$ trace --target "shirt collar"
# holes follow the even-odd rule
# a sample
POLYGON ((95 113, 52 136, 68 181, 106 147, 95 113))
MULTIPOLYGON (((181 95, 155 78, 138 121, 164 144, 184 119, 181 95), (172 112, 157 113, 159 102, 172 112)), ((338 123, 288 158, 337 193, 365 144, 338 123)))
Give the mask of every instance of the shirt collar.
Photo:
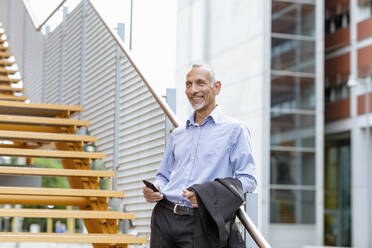
MULTIPOLYGON (((222 113, 218 105, 217 105, 209 115, 209 116, 205 119, 203 124, 207 122, 210 119, 216 124, 220 121, 222 117, 222 113)), ((188 127, 191 125, 195 126, 199 126, 199 124, 195 123, 195 111, 194 111, 187 120, 186 123, 186 127, 188 127)))

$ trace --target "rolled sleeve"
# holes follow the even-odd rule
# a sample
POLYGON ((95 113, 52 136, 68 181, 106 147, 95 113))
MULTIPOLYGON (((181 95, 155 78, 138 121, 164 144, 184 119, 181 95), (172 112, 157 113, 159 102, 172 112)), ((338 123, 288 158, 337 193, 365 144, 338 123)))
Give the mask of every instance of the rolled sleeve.
POLYGON ((233 167, 234 173, 234 177, 240 180, 242 184, 243 190, 245 192, 252 192, 256 189, 257 183, 256 177, 255 164, 252 153, 250 137, 250 133, 247 127, 243 126, 240 126, 238 134, 235 142, 231 150, 230 155, 230 161, 233 167))
POLYGON ((154 184, 158 186, 159 186, 161 192, 163 190, 166 185, 169 181, 169 177, 174 163, 174 154, 172 149, 173 145, 173 140, 172 136, 171 136, 162 159, 159 169, 157 172, 156 177, 154 184))

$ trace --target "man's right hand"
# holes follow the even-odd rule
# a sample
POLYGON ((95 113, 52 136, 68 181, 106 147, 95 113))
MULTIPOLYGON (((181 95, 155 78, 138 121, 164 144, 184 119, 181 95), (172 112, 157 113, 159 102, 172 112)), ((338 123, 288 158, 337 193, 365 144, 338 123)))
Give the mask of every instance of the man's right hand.
POLYGON ((157 192, 155 192, 151 189, 145 186, 143 188, 143 194, 145 199, 149 202, 157 202, 163 199, 163 195, 161 193, 157 192))

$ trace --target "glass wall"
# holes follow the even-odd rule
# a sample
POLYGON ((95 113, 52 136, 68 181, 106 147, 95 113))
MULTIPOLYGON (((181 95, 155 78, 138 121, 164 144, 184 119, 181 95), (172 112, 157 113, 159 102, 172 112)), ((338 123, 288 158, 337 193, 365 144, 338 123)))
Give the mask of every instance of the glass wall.
POLYGON ((315 5, 309 1, 305 4, 301 1, 286 1, 272 0, 272 7, 271 67, 271 134, 270 142, 271 146, 270 159, 270 223, 315 224, 315 109, 316 105, 315 88, 315 5))

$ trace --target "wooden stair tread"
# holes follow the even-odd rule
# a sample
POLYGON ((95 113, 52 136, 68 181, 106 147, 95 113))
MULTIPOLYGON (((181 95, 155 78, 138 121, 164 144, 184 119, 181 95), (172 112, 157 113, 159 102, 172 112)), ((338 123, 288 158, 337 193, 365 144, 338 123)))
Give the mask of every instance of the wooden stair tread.
POLYGON ((0 65, 5 66, 11 66, 16 63, 13 62, 4 60, 0 58, 0 65))
POLYGON ((14 187, 0 186, 0 195, 23 195, 46 196, 61 196, 84 197, 111 197, 124 198, 124 192, 115 191, 107 190, 102 190, 80 189, 71 189, 51 188, 47 188, 25 187, 14 187))
POLYGON ((0 73, 14 74, 18 71, 14 70, 6 69, 1 67, 0 68, 0 73))
POLYGON ((58 118, 38 117, 22 116, 0 115, 0 123, 4 123, 23 124, 46 125, 68 126, 77 126, 79 127, 84 126, 88 126, 90 121, 66 119, 58 118))
POLYGON ((19 209, 11 208, 13 209, 5 208, 0 208, 0 217, 14 217, 37 218, 63 218, 86 219, 135 219, 135 214, 131 213, 127 213, 116 211, 106 211, 84 210, 72 210, 50 209, 26 209, 28 208, 19 209))
MULTIPOLYGON (((82 210, 38 209, 10 209, 0 208, 0 217, 51 218, 64 218, 83 219, 89 234, 24 233, 8 233, 0 232, 0 242, 43 242, 108 244, 104 246, 117 246, 114 244, 142 244, 146 242, 146 238, 137 238, 131 235, 125 235, 117 234, 119 219, 134 219, 135 215, 131 213, 125 213, 117 211, 101 211, 107 210, 110 197, 124 198, 124 192, 108 190, 99 190, 99 178, 115 176, 112 171, 98 171, 74 169, 61 169, 26 167, 15 166, 11 167, 0 166, 0 175, 13 176, 61 176, 68 177, 71 189, 24 187, 12 187, 0 186, 0 204, 15 204, 77 206, 82 210)), ((7 77, 16 71, 6 69, 15 63, 7 45, 4 40, 0 40, 0 100, 0 142, 0 156, 21 157, 26 157, 30 163, 34 157, 51 158, 60 158, 64 168, 90 168, 91 159, 102 159, 106 157, 105 153, 82 152, 82 142, 95 142, 98 138, 74 134, 78 127, 88 126, 90 121, 69 119, 71 116, 84 110, 81 106, 74 106, 51 104, 25 103, 26 98, 16 96, 25 89, 10 87, 21 80, 7 77), (45 150, 45 144, 54 142, 57 150, 45 150)))
MULTIPOLYGON (((54 196, 44 195, 40 196, 36 195, 4 195, 0 194, 0 204, 5 204, 38 205, 43 205, 70 206, 77 206, 85 208, 90 205, 89 197, 85 197, 81 196, 80 197, 74 196, 54 196)), ((102 197, 100 198, 107 199, 106 197, 102 197)))
POLYGON ((0 100, 15 101, 24 101, 28 99, 28 97, 24 96, 16 96, 9 94, 0 94, 0 100))
POLYGON ((39 144, 33 144, 22 142, 24 143, 17 143, 9 144, 5 143, 4 145, 4 143, 0 143, 0 148, 14 148, 31 149, 40 149, 41 147, 41 145, 39 144))
POLYGON ((99 178, 108 177, 114 177, 114 171, 95 170, 91 170, 69 169, 63 169, 41 168, 20 167, 0 166, 0 175, 14 175, 37 176, 53 176, 58 177, 62 176, 75 177, 101 177, 99 178))
POLYGON ((41 116, 48 117, 55 116, 63 114, 68 112, 70 116, 80 112, 84 109, 82 106, 72 105, 47 104, 41 103, 30 103, 18 102, 0 101, 0 114, 9 113, 13 115, 17 114, 24 115, 41 116))
POLYGON ((100 243, 115 244, 142 244, 147 242, 146 238, 136 237, 132 235, 126 234, 89 234, 53 233, 30 233, 20 232, 16 233, 12 232, 0 232, 0 242, 41 242, 72 243, 92 243, 96 244, 100 243))
POLYGON ((87 136, 70 134, 54 133, 47 133, 19 131, 8 131, 0 130, 0 139, 19 140, 31 141, 38 142, 59 142, 74 141, 91 142, 95 142, 97 141, 97 137, 93 136, 87 136))
POLYGON ((48 150, 25 149, 17 148, 0 148, 0 156, 9 156, 32 157, 55 158, 67 159, 65 158, 86 159, 102 159, 106 157, 105 153, 90 152, 70 151, 48 150))
MULTIPOLYGON (((10 78, 6 76, 1 76, 0 74, 0 82, 5 82, 16 83, 20 81, 20 79, 12 78, 10 78)), ((1 73, 1 69, 0 71, 1 73)))
POLYGON ((12 54, 8 52, 4 52, 0 51, 0 57, 7 58, 11 57, 12 55, 12 54))
POLYGON ((6 85, 0 85, 0 91, 15 92, 23 92, 24 90, 24 88, 17 88, 6 85))

